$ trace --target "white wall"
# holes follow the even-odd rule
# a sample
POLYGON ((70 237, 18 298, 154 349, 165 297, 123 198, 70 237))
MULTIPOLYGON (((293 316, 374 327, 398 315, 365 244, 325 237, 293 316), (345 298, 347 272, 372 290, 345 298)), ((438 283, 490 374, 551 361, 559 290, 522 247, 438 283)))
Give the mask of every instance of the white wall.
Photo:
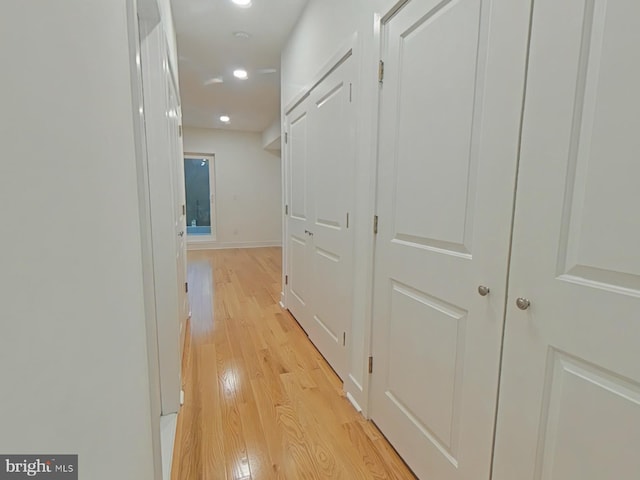
POLYGON ((354 100, 357 112, 357 142, 356 209, 354 217, 355 243, 355 254, 354 305, 351 337, 349 374, 344 383, 344 388, 366 412, 367 408, 368 378, 366 371, 366 362, 370 349, 370 305, 373 245, 372 220, 374 214, 376 122, 378 85, 377 74, 380 41, 376 27, 376 15, 384 14, 396 4, 396 0, 311 0, 290 37, 281 57, 282 111, 283 119, 288 107, 317 80, 320 72, 336 54, 347 53, 341 51, 355 32, 357 36, 354 58, 359 65, 359 79, 354 85, 354 100))
POLYGON ((264 149, 275 151, 281 151, 281 120, 279 117, 273 121, 270 126, 265 129, 262 133, 262 145, 264 149))
POLYGON ((140 226, 129 47, 128 11, 132 4, 124 0, 95 1, 4 0, 0 17, 0 59, 2 63, 0 135, 0 204, 2 209, 0 266, 0 453, 79 453, 81 477, 96 480, 161 478, 154 467, 144 303, 140 226))
POLYGON ((212 246, 216 248, 271 245, 280 245, 282 236, 281 199, 281 165, 279 152, 270 152, 262 149, 262 134, 254 133, 189 127, 184 129, 184 151, 191 153, 206 153, 215 155, 215 190, 217 223, 217 239, 212 246))

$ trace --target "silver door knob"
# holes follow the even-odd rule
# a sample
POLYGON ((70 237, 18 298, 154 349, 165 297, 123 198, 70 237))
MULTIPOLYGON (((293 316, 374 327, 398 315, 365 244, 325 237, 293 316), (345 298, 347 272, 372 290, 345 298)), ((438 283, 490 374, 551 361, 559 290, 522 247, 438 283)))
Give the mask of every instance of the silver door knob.
POLYGON ((521 297, 520 297, 516 299, 516 305, 519 309, 524 310, 528 309, 529 308, 531 303, 528 299, 521 297))
POLYGON ((490 290, 490 288, 486 286, 482 285, 481 284, 478 288, 478 293, 482 296, 486 296, 489 294, 490 290))

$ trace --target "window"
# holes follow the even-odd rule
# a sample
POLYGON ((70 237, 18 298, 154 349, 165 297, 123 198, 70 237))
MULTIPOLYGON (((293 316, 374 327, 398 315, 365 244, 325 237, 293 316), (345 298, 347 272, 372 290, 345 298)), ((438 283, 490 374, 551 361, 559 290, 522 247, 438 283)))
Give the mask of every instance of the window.
POLYGON ((214 159, 213 155, 194 155, 186 154, 184 160, 184 169, 186 201, 186 215, 187 233, 189 240, 212 240, 215 236, 215 222, 213 204, 214 197, 212 187, 213 183, 214 159))

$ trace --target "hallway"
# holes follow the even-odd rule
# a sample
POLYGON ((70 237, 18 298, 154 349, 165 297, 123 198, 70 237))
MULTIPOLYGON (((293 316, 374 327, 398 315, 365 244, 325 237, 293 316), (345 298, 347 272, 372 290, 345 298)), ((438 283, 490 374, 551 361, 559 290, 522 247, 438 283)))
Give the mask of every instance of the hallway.
POLYGON ((188 281, 192 316, 186 339, 183 367, 185 402, 178 419, 172 476, 173 480, 347 479, 410 479, 414 477, 375 427, 356 412, 342 393, 340 380, 313 346, 293 318, 279 307, 281 259, 281 248, 189 251, 188 281))

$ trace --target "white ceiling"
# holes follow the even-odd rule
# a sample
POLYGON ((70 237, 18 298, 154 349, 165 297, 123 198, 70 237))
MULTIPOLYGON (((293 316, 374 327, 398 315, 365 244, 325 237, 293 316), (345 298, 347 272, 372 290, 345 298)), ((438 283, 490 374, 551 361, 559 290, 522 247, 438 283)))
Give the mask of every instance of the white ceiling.
POLYGON ((240 8, 228 0, 171 0, 178 47, 180 85, 184 126, 191 126, 261 132, 279 117, 280 91, 280 53, 292 29, 302 12, 308 0, 253 0, 250 8, 240 8), (246 68, 250 77, 246 80, 239 80, 233 77, 232 73, 235 68, 246 68), (250 38, 238 38, 233 34, 239 31, 250 33, 250 38), (232 118, 229 124, 222 123, 218 118, 222 115, 228 115, 232 118), (224 83, 213 83, 214 77, 221 77, 224 83), (276 73, 266 73, 265 69, 276 69, 276 73))

